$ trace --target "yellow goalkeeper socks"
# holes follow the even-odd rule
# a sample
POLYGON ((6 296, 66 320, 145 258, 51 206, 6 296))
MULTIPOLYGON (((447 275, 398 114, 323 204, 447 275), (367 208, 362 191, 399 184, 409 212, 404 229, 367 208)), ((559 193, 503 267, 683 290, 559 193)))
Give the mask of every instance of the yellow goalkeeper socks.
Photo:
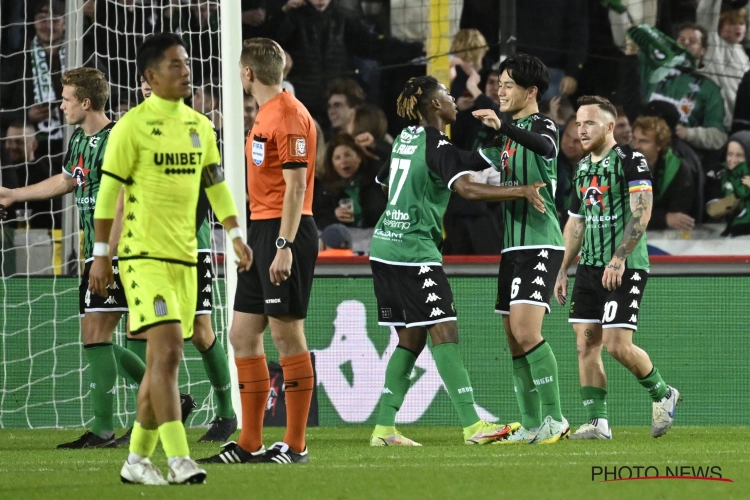
POLYGON ((159 434, 165 453, 168 458, 179 457, 185 457, 189 456, 189 448, 183 423, 179 420, 167 422, 159 426, 159 434))
MULTIPOLYGON (((131 455, 136 455, 143 458, 147 458, 153 455, 157 443, 159 438, 159 429, 144 429, 139 422, 135 422, 132 432, 129 449, 131 455)), ((133 464, 139 460, 132 461, 128 460, 133 464)))

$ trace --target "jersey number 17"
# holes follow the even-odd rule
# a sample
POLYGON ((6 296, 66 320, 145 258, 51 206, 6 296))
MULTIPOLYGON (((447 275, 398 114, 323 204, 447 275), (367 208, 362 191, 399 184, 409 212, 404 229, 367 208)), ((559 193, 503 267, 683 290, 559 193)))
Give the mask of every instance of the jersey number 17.
POLYGON ((411 160, 394 158, 391 163, 390 168, 389 196, 389 205, 396 205, 400 193, 407 177, 409 171, 411 160), (393 192, 393 187, 397 182, 397 186, 395 192, 393 192), (399 171, 403 172, 399 176, 399 171))

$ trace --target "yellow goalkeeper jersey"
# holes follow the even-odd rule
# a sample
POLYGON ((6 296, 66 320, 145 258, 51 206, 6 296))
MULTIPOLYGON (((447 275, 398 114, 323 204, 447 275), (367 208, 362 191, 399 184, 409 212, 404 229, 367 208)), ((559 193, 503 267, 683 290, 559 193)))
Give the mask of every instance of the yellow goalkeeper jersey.
POLYGON ((221 162, 213 128, 208 118, 183 103, 164 100, 154 94, 126 114, 111 131, 102 167, 103 173, 119 179, 125 186, 125 197, 122 234, 118 246, 118 254, 121 260, 136 258, 148 258, 193 264, 197 263, 196 214, 203 167, 221 162))

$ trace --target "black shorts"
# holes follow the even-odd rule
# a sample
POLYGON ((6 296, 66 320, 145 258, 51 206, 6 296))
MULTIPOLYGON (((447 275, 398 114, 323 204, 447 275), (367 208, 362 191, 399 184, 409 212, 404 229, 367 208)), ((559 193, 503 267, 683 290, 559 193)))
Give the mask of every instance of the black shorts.
POLYGON ((291 315, 298 318, 306 318, 318 248, 318 234, 312 216, 302 216, 292 247, 293 258, 291 276, 278 286, 271 283, 269 270, 277 251, 275 243, 279 235, 280 219, 254 220, 250 226, 248 237, 248 244, 253 251, 253 264, 247 272, 238 272, 238 282, 234 305, 234 311, 252 314, 263 314, 268 316, 291 315))
POLYGON ((393 265, 371 260, 371 264, 374 288, 378 309, 378 321, 380 325, 412 327, 417 326, 427 326, 443 322, 456 320, 456 314, 452 291, 442 266, 415 265, 411 266, 393 265))
POLYGON ((499 269, 497 297, 495 307, 495 313, 509 316, 511 304, 531 304, 545 307, 547 313, 550 313, 550 300, 565 251, 547 248, 529 249, 514 250, 503 253, 499 269))
POLYGON ((647 281, 648 271, 633 269, 625 269, 621 286, 612 291, 607 290, 602 284, 604 268, 584 265, 579 265, 577 269, 570 307, 569 323, 591 323, 602 324, 602 328, 625 328, 637 330, 639 309, 647 281))
POLYGON ((112 262, 114 277, 114 288, 108 288, 109 297, 104 298, 88 290, 89 274, 93 260, 86 262, 84 268, 84 272, 79 287, 79 313, 81 317, 85 316, 86 312, 116 312, 123 313, 128 312, 127 302, 124 291, 119 272, 118 260, 116 256, 112 262))
POLYGON ((212 255, 211 251, 198 251, 197 274, 198 292, 197 296, 196 315, 212 314, 212 308, 213 297, 212 293, 213 287, 213 279, 215 275, 212 264, 212 255))

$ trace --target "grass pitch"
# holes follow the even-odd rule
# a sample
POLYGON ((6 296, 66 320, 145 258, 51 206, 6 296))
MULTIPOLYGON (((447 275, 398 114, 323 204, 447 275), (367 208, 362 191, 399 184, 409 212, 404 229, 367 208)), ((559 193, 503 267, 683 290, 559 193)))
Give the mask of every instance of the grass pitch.
MULTIPOLYGON (((596 499, 622 498, 643 500, 655 498, 698 499, 750 499, 750 429, 746 427, 676 427, 661 439, 652 439, 648 428, 615 428, 614 441, 568 441, 546 446, 509 445, 463 446, 459 428, 402 427, 403 433, 425 445, 420 448, 369 448, 369 428, 309 428, 310 464, 301 465, 207 465, 208 484, 178 487, 148 487, 120 484, 119 471, 128 451, 123 449, 67 451, 53 449, 57 444, 77 438, 81 430, 0 430, 0 499, 56 498, 111 500, 122 498, 237 499, 402 499, 495 499, 499 498, 596 499), (623 468, 655 466, 661 475, 668 475, 667 467, 720 467, 720 475, 735 482, 676 479, 601 482, 603 475, 592 479, 592 467, 623 468)), ((201 458, 217 452, 218 446, 195 443, 203 430, 188 430, 192 457, 201 458)), ((266 429, 266 445, 283 437, 281 429, 266 429)), ((153 460, 165 472, 167 461, 159 448, 153 460)))

